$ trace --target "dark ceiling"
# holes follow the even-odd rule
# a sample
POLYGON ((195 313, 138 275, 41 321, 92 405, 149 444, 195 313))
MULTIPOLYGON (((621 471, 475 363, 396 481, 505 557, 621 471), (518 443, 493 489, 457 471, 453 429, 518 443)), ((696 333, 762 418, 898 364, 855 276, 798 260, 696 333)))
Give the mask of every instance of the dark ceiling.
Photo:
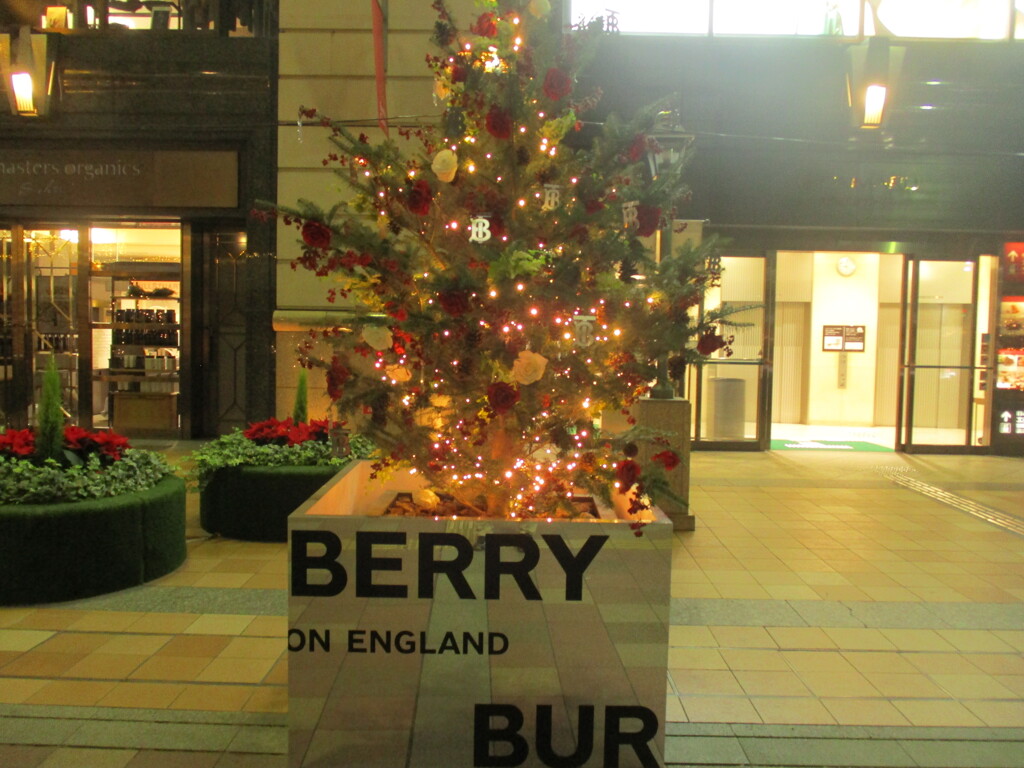
POLYGON ((1024 229, 1024 44, 1016 42, 893 41, 891 60, 900 65, 894 74, 891 105, 882 129, 866 130, 853 126, 846 87, 853 45, 834 39, 636 37, 623 35, 607 38, 586 79, 604 89, 603 110, 627 114, 666 94, 676 94, 684 128, 697 136, 691 172, 694 200, 688 215, 724 225, 810 226, 1019 231, 1024 229))

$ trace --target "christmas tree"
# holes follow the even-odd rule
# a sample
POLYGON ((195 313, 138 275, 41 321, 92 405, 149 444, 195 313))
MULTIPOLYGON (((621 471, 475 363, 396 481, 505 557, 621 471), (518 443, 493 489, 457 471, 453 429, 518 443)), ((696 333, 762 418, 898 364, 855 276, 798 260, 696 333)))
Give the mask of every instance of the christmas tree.
POLYGON ((322 368, 334 407, 380 447, 374 470, 409 466, 426 478, 432 490, 456 499, 469 515, 520 517, 574 514, 573 494, 630 493, 634 510, 668 488, 664 473, 679 461, 672 450, 659 450, 644 468, 635 461, 637 440, 663 438, 635 428, 614 437, 600 432, 600 413, 626 409, 661 376, 726 345, 716 316, 695 317, 702 295, 719 277, 712 244, 686 246, 660 260, 644 243, 671 226, 677 205, 686 198, 682 163, 655 165, 666 152, 654 133, 665 113, 655 106, 630 122, 607 118, 597 135, 583 140, 600 91, 584 91, 576 77, 606 33, 600 20, 564 30, 546 0, 493 0, 462 30, 439 0, 433 40, 440 52, 426 56, 444 112, 436 124, 401 129, 399 138, 376 142, 306 108, 302 116, 331 127, 333 150, 326 159, 355 195, 326 211, 306 201, 276 212, 300 230, 303 252, 296 264, 332 281, 329 298, 350 308, 344 327, 325 330, 335 349, 329 358, 314 356, 312 340, 302 351, 305 366, 322 368))

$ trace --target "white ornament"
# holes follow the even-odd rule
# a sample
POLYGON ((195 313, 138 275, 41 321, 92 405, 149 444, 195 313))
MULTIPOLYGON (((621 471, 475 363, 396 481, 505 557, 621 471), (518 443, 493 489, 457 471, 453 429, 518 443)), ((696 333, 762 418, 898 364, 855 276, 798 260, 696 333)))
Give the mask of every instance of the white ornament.
POLYGON ((519 353, 512 367, 512 376, 519 385, 528 385, 534 383, 542 378, 548 361, 545 357, 532 351, 524 350, 519 353))
POLYGON ((623 227, 627 229, 630 227, 638 224, 638 201, 631 201, 623 204, 622 208, 623 216, 623 227))
POLYGON ((418 506, 424 509, 431 510, 435 509, 439 506, 441 501, 438 495, 433 491, 429 489, 420 489, 413 492, 412 500, 418 506))
POLYGON ((364 327, 362 331, 362 338, 364 342, 377 351, 382 351, 391 348, 393 341, 391 332, 387 327, 378 325, 364 327))
POLYGON ((489 241, 492 235, 490 228, 490 220, 485 216, 478 216, 470 219, 470 231, 469 242, 480 243, 489 241))
POLYGON ((587 347, 593 344, 595 340, 594 331, 594 323, 597 316, 588 316, 578 315, 573 317, 573 320, 576 345, 583 347, 587 347))
POLYGON ((529 12, 536 18, 542 18, 548 15, 551 9, 551 6, 549 0, 530 0, 528 7, 529 12))

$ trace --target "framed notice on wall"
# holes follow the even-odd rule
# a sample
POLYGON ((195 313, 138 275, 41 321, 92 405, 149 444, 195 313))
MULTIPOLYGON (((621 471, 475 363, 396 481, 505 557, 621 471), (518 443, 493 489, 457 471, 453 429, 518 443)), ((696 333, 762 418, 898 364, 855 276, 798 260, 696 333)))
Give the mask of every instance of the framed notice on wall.
POLYGON ((823 338, 822 351, 850 352, 865 352, 866 327, 862 325, 824 325, 823 330, 823 338))
POLYGON ((844 335, 843 330, 845 326, 825 325, 823 329, 823 351, 842 351, 844 335))
POLYGON ((865 326, 844 326, 844 332, 843 351, 856 351, 863 352, 865 348, 865 326))

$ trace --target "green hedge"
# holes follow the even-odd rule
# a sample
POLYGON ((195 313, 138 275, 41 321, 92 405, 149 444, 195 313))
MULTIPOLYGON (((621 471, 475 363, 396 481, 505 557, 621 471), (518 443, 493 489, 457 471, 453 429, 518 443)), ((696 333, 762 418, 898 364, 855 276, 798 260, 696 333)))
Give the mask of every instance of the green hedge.
POLYGON ((186 555, 185 526, 185 484, 181 478, 169 474, 150 490, 101 499, 73 502, 0 506, 0 605, 18 605, 71 600, 115 591, 140 584, 171 572, 184 562, 186 555))
POLYGON ((212 478, 200 493, 200 522, 204 530, 230 538, 252 541, 287 542, 287 522, 289 514, 302 504, 341 469, 337 466, 239 466, 218 468, 212 478))

